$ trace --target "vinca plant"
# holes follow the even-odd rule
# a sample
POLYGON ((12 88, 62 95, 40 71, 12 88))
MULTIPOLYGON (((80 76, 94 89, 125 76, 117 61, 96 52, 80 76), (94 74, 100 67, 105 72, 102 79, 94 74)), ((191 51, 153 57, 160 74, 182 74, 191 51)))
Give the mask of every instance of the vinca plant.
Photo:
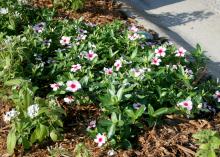
MULTIPOLYGON (((8 24, 4 22, 10 18, 11 14, 10 8, 0 3, 2 8, 0 14, 0 24, 4 26, 0 35, 0 81, 5 86, 12 86, 12 92, 10 98, 14 103, 14 108, 5 114, 5 121, 11 123, 11 130, 8 136, 8 149, 11 154, 17 144, 21 144, 27 149, 33 144, 50 138, 54 141, 59 139, 63 124, 63 117, 65 113, 62 108, 63 105, 73 108, 77 105, 88 105, 95 104, 100 110, 100 115, 88 124, 87 131, 100 148, 102 146, 120 148, 132 148, 131 140, 138 137, 138 132, 146 126, 151 127, 159 123, 164 115, 173 113, 183 115, 189 118, 193 118, 201 112, 209 112, 209 107, 218 108, 220 100, 220 88, 219 83, 213 80, 201 80, 202 74, 205 68, 205 58, 199 44, 194 51, 189 52, 182 47, 177 47, 169 41, 161 41, 151 38, 150 34, 134 25, 129 25, 121 21, 115 21, 111 24, 99 25, 84 22, 83 19, 75 20, 59 19, 53 20, 55 15, 54 10, 47 9, 39 10, 34 18, 27 14, 23 13, 20 19, 28 22, 21 23, 23 29, 18 33, 9 33, 8 24)), ((13 21, 17 26, 17 20, 13 21)))

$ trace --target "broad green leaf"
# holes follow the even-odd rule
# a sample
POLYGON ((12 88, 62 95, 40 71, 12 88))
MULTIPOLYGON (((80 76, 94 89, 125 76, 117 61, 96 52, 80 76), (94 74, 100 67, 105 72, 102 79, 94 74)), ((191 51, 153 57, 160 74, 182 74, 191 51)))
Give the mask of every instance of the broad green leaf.
POLYGON ((14 149, 16 145, 16 141, 17 141, 15 129, 11 129, 9 132, 8 136, 7 137, 7 150, 10 155, 12 155, 14 153, 14 149))
POLYGON ((121 101, 124 91, 124 86, 122 87, 118 90, 117 95, 118 101, 121 101))
POLYGON ((136 118, 135 119, 139 118, 140 117, 141 117, 144 112, 146 108, 145 105, 143 105, 135 112, 135 116, 136 118))
POLYGON ((53 130, 50 132, 50 136, 51 138, 54 142, 57 141, 58 137, 58 135, 57 135, 55 130, 53 130))
POLYGON ((99 123, 101 126, 111 126, 112 125, 112 121, 108 120, 100 120, 99 123))
POLYGON ((148 113, 151 117, 153 115, 154 111, 153 107, 151 106, 153 105, 148 104, 148 113))
POLYGON ((116 127, 115 129, 116 125, 114 124, 112 124, 108 131, 108 138, 111 138, 115 133, 115 131, 116 127))
POLYGON ((163 108, 161 108, 155 111, 152 116, 155 117, 161 116, 162 115, 168 113, 169 109, 165 107, 163 108))
POLYGON ((125 109, 125 113, 127 113, 127 115, 133 119, 135 119, 135 114, 133 110, 129 109, 125 109))
POLYGON ((130 58, 133 59, 136 57, 138 50, 138 48, 135 48, 135 49, 132 53, 130 58))
POLYGON ((48 130, 47 126, 46 126, 42 124, 40 124, 38 128, 37 126, 37 134, 36 132, 37 138, 40 142, 47 136, 48 130))

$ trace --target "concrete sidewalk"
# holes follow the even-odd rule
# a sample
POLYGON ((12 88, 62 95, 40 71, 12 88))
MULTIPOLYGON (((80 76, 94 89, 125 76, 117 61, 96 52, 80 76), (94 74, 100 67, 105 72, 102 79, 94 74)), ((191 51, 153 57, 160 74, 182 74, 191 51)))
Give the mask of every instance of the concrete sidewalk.
POLYGON ((209 72, 213 75, 220 78, 220 0, 120 0, 131 7, 126 9, 130 9, 137 14, 137 18, 138 22, 146 27, 153 29, 158 32, 161 36, 165 36, 171 39, 175 43, 184 47, 189 50, 193 49, 198 42, 206 53, 206 55, 210 60, 208 64, 209 72))

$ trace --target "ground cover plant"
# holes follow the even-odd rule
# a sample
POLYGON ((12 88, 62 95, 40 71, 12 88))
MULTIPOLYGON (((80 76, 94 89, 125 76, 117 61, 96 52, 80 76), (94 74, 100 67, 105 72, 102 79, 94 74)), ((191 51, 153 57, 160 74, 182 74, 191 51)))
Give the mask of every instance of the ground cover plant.
MULTIPOLYGON (((72 107, 94 105, 100 110, 100 115, 94 117, 87 127, 88 135, 93 138, 98 147, 123 148, 133 148, 131 141, 137 139, 140 131, 146 127, 151 127, 162 123, 162 117, 169 114, 178 114, 190 118, 195 118, 201 113, 216 111, 219 106, 220 98, 219 85, 217 81, 201 79, 205 66, 205 58, 199 44, 193 52, 188 52, 182 47, 178 48, 170 42, 154 42, 150 33, 140 29, 133 24, 129 25, 122 21, 116 21, 110 24, 102 25, 96 25, 86 22, 81 19, 76 20, 60 19, 53 19, 56 13, 54 9, 36 9, 33 17, 33 10, 29 8, 22 2, 12 1, 15 3, 1 3, 0 20, 1 29, 0 42, 1 47, 0 56, 0 76, 1 82, 5 88, 10 88, 7 99, 13 101, 13 108, 4 114, 4 121, 11 124, 11 130, 8 135, 7 142, 8 151, 11 155, 16 147, 22 145, 26 150, 36 143, 41 143, 50 139, 54 141, 62 139, 62 130, 64 119, 68 119, 68 112, 72 107), (20 8, 19 17, 15 14, 14 5, 20 8), (9 18, 12 22, 7 23, 9 18), (17 31, 18 27, 22 29, 17 31)), ((76 149, 79 154, 84 145, 80 144, 76 149)))

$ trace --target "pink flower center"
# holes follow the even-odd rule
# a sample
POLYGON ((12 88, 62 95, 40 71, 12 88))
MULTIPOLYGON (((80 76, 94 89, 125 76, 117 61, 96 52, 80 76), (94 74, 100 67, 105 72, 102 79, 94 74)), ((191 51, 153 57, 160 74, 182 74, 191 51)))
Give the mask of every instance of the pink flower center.
POLYGON ((94 57, 93 56, 93 54, 89 53, 88 56, 90 58, 94 57))
POLYGON ((76 88, 76 85, 75 84, 71 84, 70 87, 72 88, 76 88))
POLYGON ((157 63, 158 60, 157 59, 153 59, 153 62, 156 63, 157 63))
POLYGON ((187 107, 188 105, 189 104, 185 102, 185 103, 182 104, 187 107))
POLYGON ((163 50, 161 49, 159 49, 158 53, 159 51, 159 54, 163 53, 163 50))
POLYGON ((67 42, 67 40, 65 39, 62 41, 67 42))
POLYGON ((101 138, 98 138, 98 141, 101 142, 103 141, 103 138, 99 137, 101 138))
POLYGON ((118 63, 117 62, 116 67, 120 67, 120 64, 118 63))

